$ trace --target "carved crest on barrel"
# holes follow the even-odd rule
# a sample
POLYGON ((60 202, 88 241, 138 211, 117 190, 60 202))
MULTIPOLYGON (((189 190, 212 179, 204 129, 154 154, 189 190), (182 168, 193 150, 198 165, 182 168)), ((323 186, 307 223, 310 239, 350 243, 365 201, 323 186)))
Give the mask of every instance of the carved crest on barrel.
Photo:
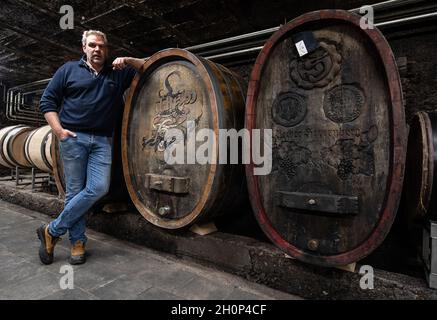
POLYGON ((341 55, 339 54, 335 45, 321 41, 318 48, 314 51, 300 58, 297 57, 290 62, 290 72, 291 78, 296 84, 298 86, 304 89, 311 89, 315 87, 324 87, 327 85, 336 77, 340 70, 340 66, 342 59, 341 55))
POLYGON ((358 118, 364 105, 365 99, 364 93, 358 86, 352 85, 340 85, 333 88, 326 93, 324 99, 324 111, 327 118, 337 123, 343 123, 350 122, 358 118))
POLYGON ((294 126, 300 123, 304 118, 307 112, 306 101, 305 97, 296 93, 292 92, 283 92, 278 95, 273 104, 272 111, 272 116, 274 121, 278 124, 283 126, 288 127, 294 126))
MULTIPOLYGON (((184 132, 184 137, 186 137, 186 126, 183 125, 188 119, 191 109, 189 106, 194 104, 197 100, 197 94, 196 89, 188 88, 184 85, 180 72, 176 71, 171 71, 164 80, 164 88, 158 92, 158 99, 156 102, 156 109, 157 111, 152 121, 152 127, 153 129, 151 137, 143 137, 142 142, 143 149, 147 146, 152 146, 157 151, 162 152, 172 144, 180 142, 175 140, 175 138, 169 142, 165 140, 165 136, 168 130, 174 128, 178 128, 184 132)), ((202 115, 202 111, 195 119, 196 127, 202 115)))

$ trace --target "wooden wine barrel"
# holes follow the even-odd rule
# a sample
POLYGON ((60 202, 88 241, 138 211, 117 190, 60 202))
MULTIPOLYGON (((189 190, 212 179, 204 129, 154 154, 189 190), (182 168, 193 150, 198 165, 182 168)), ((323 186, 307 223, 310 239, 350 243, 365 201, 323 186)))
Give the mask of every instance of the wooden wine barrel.
MULTIPOLYGON (((433 126, 427 113, 420 111, 413 118, 410 124, 408 138, 404 185, 405 202, 403 203, 406 207, 409 219, 407 224, 423 219, 427 212, 430 204, 433 184, 434 166, 433 126)), ((437 119, 434 119, 434 126, 437 119)))
POLYGON ((420 111, 415 114, 411 121, 409 130, 404 183, 402 206, 405 212, 405 222, 407 227, 412 228, 414 223, 422 222, 429 212, 431 203, 433 203, 433 209, 437 208, 437 192, 433 188, 433 184, 435 172, 435 164, 437 160, 434 150, 437 148, 437 115, 420 111))
POLYGON ((247 129, 270 129, 272 133, 272 172, 267 175, 254 175, 254 163, 246 165, 246 173, 251 203, 260 226, 273 243, 288 254, 302 261, 323 266, 345 265, 363 258, 380 245, 389 231, 395 218, 402 189, 406 147, 406 129, 400 81, 396 64, 390 47, 378 29, 360 29, 360 16, 339 10, 323 10, 302 15, 285 25, 268 40, 259 55, 252 71, 246 104, 246 125, 247 129))
POLYGON ((1 129, 0 130, 0 165, 1 165, 8 168, 13 168, 16 166, 10 162, 6 157, 3 151, 3 147, 4 141, 9 132, 18 127, 24 126, 22 125, 15 125, 13 126, 8 126, 1 129))
POLYGON ((18 125, 14 126, 8 127, 2 129, 0 133, 0 144, 2 148, 1 152, 2 164, 10 168, 18 167, 31 168, 32 164, 27 160, 25 153, 24 145, 27 138, 33 128, 23 125, 18 125))
POLYGON ((244 166, 219 164, 218 143, 213 144, 208 153, 216 163, 199 164, 194 157, 198 147, 203 144, 203 140, 194 142, 194 135, 203 129, 209 129, 216 142, 218 142, 219 129, 239 129, 243 128, 244 110, 244 94, 239 77, 230 70, 180 49, 168 49, 155 54, 147 60, 131 86, 124 113, 122 131, 122 153, 123 171, 130 196, 138 211, 150 222, 160 227, 171 229, 181 228, 188 225, 207 221, 226 212, 239 211, 236 201, 244 196, 244 166), (184 163, 169 164, 164 155, 169 147, 182 148, 184 163), (164 135, 170 130, 177 130, 184 135, 167 142, 164 135))
POLYGON ((52 172, 53 163, 51 154, 52 131, 49 125, 44 126, 34 130, 30 133, 25 142, 25 154, 28 161, 33 166, 43 171, 50 173, 52 172))

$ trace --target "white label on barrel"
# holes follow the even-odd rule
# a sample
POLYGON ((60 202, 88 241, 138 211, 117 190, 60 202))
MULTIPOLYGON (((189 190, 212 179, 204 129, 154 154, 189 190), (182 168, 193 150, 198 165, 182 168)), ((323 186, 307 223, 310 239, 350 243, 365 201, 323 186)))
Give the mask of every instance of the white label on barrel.
POLYGON ((303 40, 300 41, 296 43, 295 44, 296 47, 298 51, 300 57, 301 57, 307 54, 308 53, 307 49, 303 40))

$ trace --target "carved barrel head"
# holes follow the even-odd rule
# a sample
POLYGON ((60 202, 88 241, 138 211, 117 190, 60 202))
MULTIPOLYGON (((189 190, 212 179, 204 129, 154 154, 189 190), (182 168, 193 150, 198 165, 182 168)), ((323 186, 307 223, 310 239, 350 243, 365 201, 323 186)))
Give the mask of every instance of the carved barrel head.
POLYGON ((358 16, 345 11, 327 10, 305 14, 285 25, 271 37, 258 57, 251 75, 246 107, 246 125, 248 129, 272 129, 272 172, 268 175, 254 175, 254 163, 247 165, 246 172, 251 203, 260 226, 273 242, 288 254, 306 262, 327 266, 344 265, 361 259, 379 246, 390 229, 395 216, 401 192, 405 157, 405 124, 400 81, 392 52, 386 40, 377 29, 361 30, 358 16), (302 55, 305 39, 311 39, 308 52, 302 55), (296 33, 304 33, 303 43, 296 44, 296 33))

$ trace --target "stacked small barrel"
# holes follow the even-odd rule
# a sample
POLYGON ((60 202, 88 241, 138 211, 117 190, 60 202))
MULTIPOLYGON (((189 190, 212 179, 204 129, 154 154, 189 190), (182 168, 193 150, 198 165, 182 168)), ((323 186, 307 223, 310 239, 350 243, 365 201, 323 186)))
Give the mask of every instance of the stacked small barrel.
POLYGON ((35 168, 48 173, 52 173, 53 163, 51 153, 52 132, 48 125, 37 128, 33 128, 22 124, 4 127, 0 131, 0 164, 5 167, 10 168, 35 168))

